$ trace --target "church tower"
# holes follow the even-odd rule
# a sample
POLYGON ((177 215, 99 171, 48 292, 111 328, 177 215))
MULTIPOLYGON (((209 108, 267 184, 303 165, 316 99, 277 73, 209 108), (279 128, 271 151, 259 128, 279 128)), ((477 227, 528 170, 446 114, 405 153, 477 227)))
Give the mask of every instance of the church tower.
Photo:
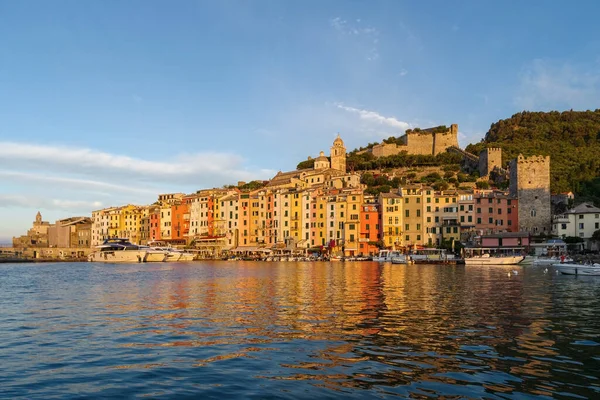
POLYGON ((337 170, 341 171, 345 173, 346 171, 346 149, 343 141, 340 137, 339 132, 337 138, 335 139, 331 148, 331 168, 337 170))

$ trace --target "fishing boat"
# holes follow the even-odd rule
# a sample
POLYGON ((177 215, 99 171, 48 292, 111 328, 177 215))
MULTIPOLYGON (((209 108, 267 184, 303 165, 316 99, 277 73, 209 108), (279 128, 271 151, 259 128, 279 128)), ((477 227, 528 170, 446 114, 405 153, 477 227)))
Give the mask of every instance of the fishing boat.
POLYGON ((591 264, 561 263, 556 263, 551 265, 562 274, 567 275, 597 276, 600 276, 600 264, 597 263, 591 264))
POLYGON ((104 241, 102 245, 96 247, 98 250, 92 253, 88 257, 88 261, 93 262, 118 263, 137 263, 146 262, 148 253, 146 249, 140 248, 140 246, 130 243, 128 239, 118 238, 112 238, 104 241))

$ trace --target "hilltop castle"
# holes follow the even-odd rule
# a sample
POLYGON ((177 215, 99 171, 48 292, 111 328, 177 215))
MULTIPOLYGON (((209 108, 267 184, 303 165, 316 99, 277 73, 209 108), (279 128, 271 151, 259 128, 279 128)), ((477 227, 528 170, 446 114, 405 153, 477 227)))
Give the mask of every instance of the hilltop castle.
POLYGON ((458 125, 453 123, 449 129, 444 126, 425 129, 416 128, 412 130, 406 130, 405 134, 398 138, 401 144, 395 143, 385 143, 377 144, 367 151, 371 152, 375 157, 382 157, 394 155, 404 151, 412 155, 436 155, 444 152, 450 147, 454 147, 458 148, 458 125))

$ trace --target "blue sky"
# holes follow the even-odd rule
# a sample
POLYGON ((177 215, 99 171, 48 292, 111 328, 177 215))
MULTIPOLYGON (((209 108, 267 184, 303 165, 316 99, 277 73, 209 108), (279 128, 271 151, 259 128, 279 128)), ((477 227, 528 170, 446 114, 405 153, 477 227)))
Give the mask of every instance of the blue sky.
POLYGON ((393 135, 400 136, 407 127, 459 124, 461 146, 481 140, 491 123, 523 110, 597 109, 600 102, 600 29, 597 22, 600 6, 596 1, 561 2, 537 1, 430 1, 176 1, 0 1, 0 222, 0 241, 26 232, 38 209, 49 222, 113 205, 152 203, 158 193, 195 190, 259 178, 267 179, 279 170, 293 170, 298 162, 329 148, 338 131, 350 149, 393 135))

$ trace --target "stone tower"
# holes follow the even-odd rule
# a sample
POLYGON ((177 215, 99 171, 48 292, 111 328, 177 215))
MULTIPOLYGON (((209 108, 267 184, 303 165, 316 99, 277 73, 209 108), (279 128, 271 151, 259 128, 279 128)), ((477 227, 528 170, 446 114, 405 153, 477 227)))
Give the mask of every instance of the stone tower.
POLYGON ((40 211, 38 211, 36 215, 35 222, 37 224, 41 224, 42 222, 42 217, 40 211))
POLYGON ((331 148, 331 168, 337 170, 341 171, 345 173, 346 171, 346 149, 343 141, 340 137, 339 132, 337 138, 335 139, 331 148))
POLYGON ((488 177, 494 168, 495 167, 502 167, 502 148, 486 148, 480 153, 479 162, 479 172, 481 177, 488 177))
POLYGON ((519 230, 534 234, 549 233, 551 228, 551 205, 550 182, 550 157, 539 156, 525 157, 520 153, 518 157, 510 162, 510 195, 518 198, 518 216, 519 230))

